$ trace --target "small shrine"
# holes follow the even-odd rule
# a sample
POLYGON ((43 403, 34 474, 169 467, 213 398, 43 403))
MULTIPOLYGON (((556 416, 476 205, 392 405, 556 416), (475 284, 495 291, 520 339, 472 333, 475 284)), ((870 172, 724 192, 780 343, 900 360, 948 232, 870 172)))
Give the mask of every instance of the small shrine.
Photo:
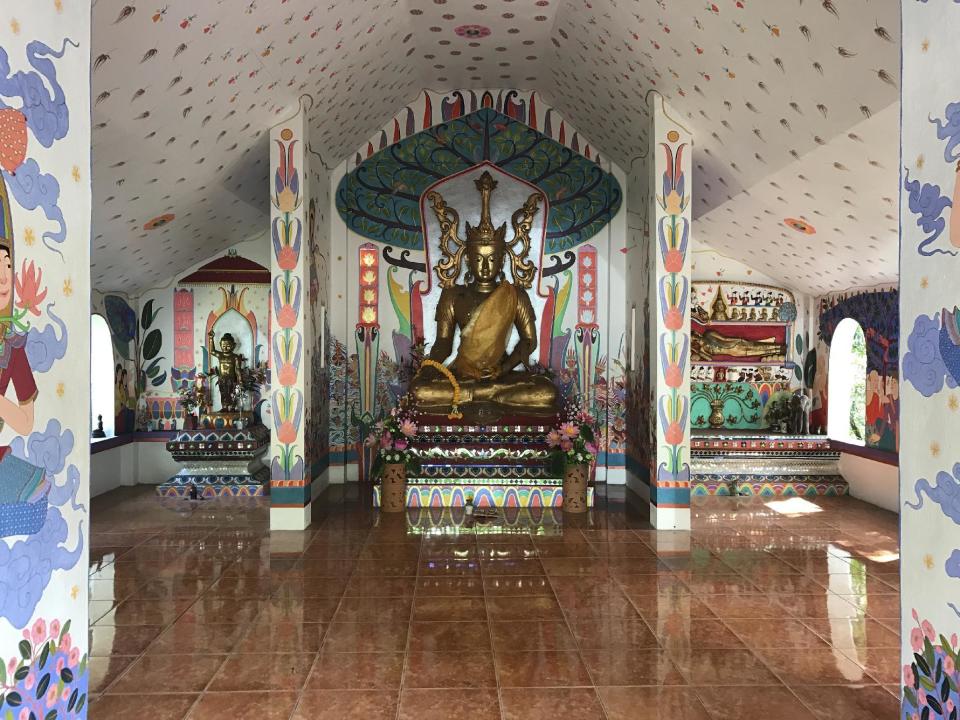
POLYGON ((185 426, 166 446, 175 461, 184 464, 180 471, 168 481, 158 486, 158 493, 164 496, 190 497, 241 496, 262 496, 269 477, 269 470, 260 459, 270 447, 270 431, 254 413, 252 402, 267 378, 264 366, 248 367, 244 356, 236 352, 236 341, 231 333, 224 333, 215 345, 215 332, 208 332, 207 352, 218 364, 207 373, 196 373, 193 383, 183 385, 180 394, 180 404, 185 414, 185 426), (213 387, 215 383, 219 400, 219 409, 214 411, 213 387))

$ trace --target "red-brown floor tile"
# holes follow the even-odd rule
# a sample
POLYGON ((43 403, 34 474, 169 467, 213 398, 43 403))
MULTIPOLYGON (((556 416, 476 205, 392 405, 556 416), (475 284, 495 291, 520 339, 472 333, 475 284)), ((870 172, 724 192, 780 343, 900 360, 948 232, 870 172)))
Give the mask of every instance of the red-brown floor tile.
MULTIPOLYGON (((89 708, 89 717, 98 720, 129 720, 133 718, 143 717, 144 708, 150 706, 149 716, 151 720, 184 720, 200 695, 164 694, 162 695, 102 695, 91 701, 89 708)), ((202 720, 206 720, 206 716, 199 716, 202 720)))
MULTIPOLYGON (((814 716, 793 693, 783 686, 758 687, 752 685, 748 686, 708 687, 696 688, 701 701, 709 713, 712 720, 744 720, 748 718, 761 717, 776 718, 776 720, 816 720, 814 716)), ((845 715, 839 714, 831 716, 831 720, 847 719, 845 715)), ((748 681, 749 677, 745 675, 743 681, 748 681)))
POLYGON ((250 629, 234 646, 232 650, 233 654, 291 652, 303 653, 307 652, 316 653, 320 648, 328 625, 323 623, 288 622, 256 623, 250 629))
POLYGON ((744 649, 744 642, 736 635, 719 619, 701 618, 684 618, 680 616, 669 618, 658 618, 656 626, 652 630, 663 647, 670 649, 744 649))
MULTIPOLYGON (((277 596, 260 602, 260 609, 253 621, 257 624, 272 624, 286 622, 328 622, 332 620, 342 601, 340 598, 331 597, 305 598, 277 596)), ((190 619, 188 614, 184 619, 190 619)))
POLYGON ((416 579, 416 593, 418 597, 484 597, 483 582, 478 571, 475 575, 467 577, 457 576, 448 577, 431 575, 426 577, 422 576, 416 579))
POLYGON ((454 621, 462 622, 471 621, 485 621, 487 617, 485 601, 481 598, 467 597, 422 597, 418 596, 415 600, 413 611, 413 620, 419 622, 454 621))
POLYGON ((228 718, 232 720, 288 720, 298 700, 298 694, 287 692, 206 692, 197 702, 190 714, 190 720, 222 720, 228 718))
POLYGON ((900 639, 898 633, 885 627, 880 621, 864 617, 832 620, 822 619, 807 619, 802 622, 823 638, 828 644, 842 649, 865 648, 900 648, 900 639))
POLYGON ((548 596, 553 597, 554 593, 550 583, 545 576, 491 576, 483 579, 483 591, 487 598, 498 597, 523 596, 548 596))
POLYGON ((473 688, 467 691, 460 689, 421 689, 405 687, 400 697, 399 720, 501 720, 500 705, 497 691, 493 689, 473 688))
POLYGON ((541 560, 537 558, 525 559, 481 560, 482 573, 484 577, 501 576, 541 576, 545 574, 541 560))
POLYGON ((656 647, 658 643, 657 639, 646 622, 641 618, 606 617, 602 619, 570 621, 570 628, 581 649, 643 648, 656 647))
POLYGON ((413 688, 461 688, 496 687, 497 683, 492 654, 488 652, 411 652, 407 654, 402 686, 413 688))
POLYGON ((107 691, 112 694, 143 694, 145 687, 160 692, 176 692, 195 693, 203 691, 226 658, 220 655, 145 655, 132 664, 126 671, 107 691))
MULTIPOLYGON (((338 598, 343 595, 349 579, 343 576, 337 577, 301 575, 288 577, 274 592, 274 597, 309 598, 338 598)), ((351 578, 351 582, 355 579, 351 578)))
POLYGON ((873 680, 880 684, 896 684, 901 680, 900 647, 884 648, 877 648, 861 647, 859 648, 841 648, 842 652, 859 665, 864 667, 873 680))
POLYGON ((838 649, 827 647, 824 648, 793 650, 787 653, 774 649, 757 649, 757 653, 766 663, 788 686, 801 685, 833 685, 870 683, 871 679, 863 668, 838 649))
POLYGON ((421 651, 444 651, 448 652, 469 650, 484 651, 490 651, 490 634, 487 622, 441 622, 414 622, 410 624, 410 635, 409 648, 410 652, 421 651))
POLYGON ((824 648, 826 644, 823 639, 804 624, 796 620, 783 619, 779 621, 763 621, 740 619, 727 619, 725 624, 751 648, 780 648, 785 649, 824 648))
POLYGON ((641 712, 644 720, 711 720, 693 689, 682 687, 598 687, 597 690, 606 713, 607 720, 635 720, 641 712))
POLYGON ((320 691, 307 691, 302 694, 291 720, 395 720, 398 708, 398 695, 396 691, 352 690, 322 690, 320 691))
POLYGON ((551 596, 537 596, 533 597, 487 597, 486 602, 487 614, 491 621, 507 621, 564 620, 563 612, 555 599, 551 596))
POLYGON ((896 717, 900 706, 899 700, 877 684, 863 686, 797 686, 792 689, 806 705, 811 709, 818 720, 832 720, 837 717, 846 720, 876 720, 896 717))
POLYGON ((595 686, 635 686, 680 685, 685 684, 684 678, 666 652, 657 648, 641 649, 622 648, 610 650, 584 650, 581 655, 595 686))
POLYGON ((328 652, 365 652, 388 651, 403 651, 407 642, 408 622, 385 624, 375 622, 369 623, 331 623, 328 627, 323 646, 328 652))
POLYGON ((606 720, 599 698, 593 688, 506 688, 501 691, 501 700, 504 720, 602 720, 606 720))
POLYGON ((532 651, 515 652, 496 652, 496 667, 500 687, 542 687, 587 686, 591 684, 590 677, 578 653, 574 652, 532 651))
MULTIPOLYGON (((780 681, 776 677, 755 654, 748 650, 730 649, 709 650, 705 649, 693 649, 681 651, 671 650, 670 655, 689 685, 739 685, 748 677, 752 685, 779 685, 780 681)), ((788 656, 792 658, 796 651, 791 651, 788 656)))
POLYGON ((341 653, 322 652, 317 658, 306 684, 307 690, 338 689, 371 689, 384 690, 399 689, 404 665, 404 654, 399 652, 389 653, 359 653, 355 652, 341 653))
POLYGON ((299 691, 303 687, 315 657, 314 653, 275 653, 258 656, 242 654, 228 657, 210 683, 209 690, 226 692, 250 690, 263 692, 271 690, 284 691, 299 691))
POLYGON ((416 586, 416 578, 410 577, 381 577, 375 578, 360 576, 355 576, 350 578, 343 593, 344 597, 412 597, 416 586))
POLYGON ((108 657, 112 655, 122 655, 135 656, 141 654, 146 648, 161 632, 163 626, 154 626, 95 626, 90 628, 89 652, 90 657, 108 657))
POLYGON ((107 657, 91 657, 88 662, 89 690, 90 694, 97 694, 104 691, 136 660, 136 656, 125 656, 114 655, 107 657))
POLYGON ((391 623, 401 621, 409 621, 413 602, 412 598, 367 598, 346 598, 342 599, 333 618, 333 622, 372 622, 377 621, 391 623))
POLYGON ((554 651, 577 650, 577 644, 566 623, 561 621, 531 622, 498 622, 494 621, 489 624, 495 651, 518 651, 539 650, 554 651))
POLYGON ((192 622, 182 622, 178 621, 169 627, 152 642, 147 649, 147 654, 172 654, 183 655, 206 654, 226 654, 231 651, 247 631, 246 626, 234 625, 208 625, 192 622))

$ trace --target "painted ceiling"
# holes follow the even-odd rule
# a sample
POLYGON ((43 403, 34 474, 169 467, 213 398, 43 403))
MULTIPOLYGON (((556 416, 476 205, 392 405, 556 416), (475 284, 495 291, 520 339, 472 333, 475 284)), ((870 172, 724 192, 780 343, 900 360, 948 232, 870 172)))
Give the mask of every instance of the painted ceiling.
POLYGON ((771 266, 757 268, 802 291, 817 292, 896 279, 895 224, 886 219, 897 192, 897 135, 891 108, 898 98, 899 5, 891 0, 849 3, 826 0, 648 0, 366 0, 169 0, 96 0, 94 7, 94 286, 132 291, 149 287, 232 244, 263 232, 267 223, 267 129, 295 111, 301 94, 309 94, 313 149, 330 167, 359 147, 422 88, 483 87, 535 88, 573 124, 587 129, 597 148, 623 166, 646 152, 647 92, 657 89, 695 134, 695 237, 746 263, 769 257, 771 266), (783 224, 786 218, 804 221, 817 231, 804 234, 783 224))

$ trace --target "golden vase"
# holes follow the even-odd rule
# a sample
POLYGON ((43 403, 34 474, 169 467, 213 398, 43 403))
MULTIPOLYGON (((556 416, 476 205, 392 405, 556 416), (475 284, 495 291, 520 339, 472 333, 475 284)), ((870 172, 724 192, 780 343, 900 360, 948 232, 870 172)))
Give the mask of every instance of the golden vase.
POLYGON ((712 400, 710 403, 711 409, 711 413, 708 420, 711 428, 722 428, 725 422, 724 409, 724 400, 712 400))
POLYGON ((404 512, 406 505, 406 468, 404 463, 389 463, 385 465, 381 481, 380 509, 384 512, 404 512))
POLYGON ((590 468, 589 464, 569 464, 565 467, 562 487, 563 497, 562 507, 565 512, 576 513, 587 512, 587 491, 590 468))

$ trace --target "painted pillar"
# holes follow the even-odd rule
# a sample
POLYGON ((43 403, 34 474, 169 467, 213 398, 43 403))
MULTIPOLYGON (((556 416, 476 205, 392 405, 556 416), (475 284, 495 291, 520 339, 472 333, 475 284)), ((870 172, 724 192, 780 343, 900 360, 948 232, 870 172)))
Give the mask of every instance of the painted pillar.
POLYGON ((690 528, 689 416, 690 390, 688 366, 690 339, 689 293, 690 289, 691 171, 692 135, 673 120, 676 116, 657 94, 653 99, 649 160, 652 203, 653 237, 649 247, 652 273, 655 280, 651 285, 651 359, 651 381, 655 406, 655 448, 651 451, 650 486, 651 522, 656 528, 686 530, 690 528))
MULTIPOLYGON (((899 460, 901 516, 901 674, 904 718, 955 719, 960 701, 957 690, 957 657, 960 628, 960 386, 960 290, 960 154, 956 145, 960 136, 960 87, 954 76, 960 57, 960 3, 902 2, 902 18, 900 270, 901 436, 899 460)), ((896 572, 895 562, 886 565, 896 572)))
POLYGON ((4 498, 0 507, 0 661, 4 668, 0 685, 0 717, 86 718, 91 685, 88 664, 89 449, 90 427, 90 253, 91 201, 90 2, 0 3, 0 275, 0 367, 8 382, 0 408, 0 483, 4 498))
POLYGON ((309 411, 309 376, 304 359, 306 345, 310 250, 307 240, 309 183, 306 116, 302 108, 296 116, 272 129, 270 137, 270 175, 272 252, 271 267, 272 332, 271 347, 272 442, 271 451, 271 530, 302 530, 310 523, 311 500, 310 473, 306 458, 306 418, 309 411))

